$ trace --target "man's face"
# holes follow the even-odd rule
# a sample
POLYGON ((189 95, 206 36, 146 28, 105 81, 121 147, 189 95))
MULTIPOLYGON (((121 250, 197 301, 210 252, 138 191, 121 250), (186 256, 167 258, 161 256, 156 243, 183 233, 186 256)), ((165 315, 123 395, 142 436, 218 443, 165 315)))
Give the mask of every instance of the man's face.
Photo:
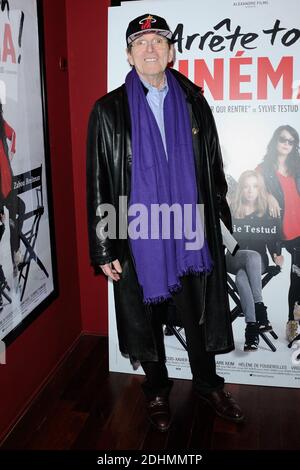
POLYGON ((166 39, 160 35, 153 33, 148 33, 140 36, 133 42, 130 50, 127 54, 129 63, 134 67, 143 80, 150 82, 153 77, 158 77, 163 74, 169 62, 172 62, 174 55, 174 49, 172 44, 170 48, 166 39), (158 43, 154 43, 157 39, 158 43))

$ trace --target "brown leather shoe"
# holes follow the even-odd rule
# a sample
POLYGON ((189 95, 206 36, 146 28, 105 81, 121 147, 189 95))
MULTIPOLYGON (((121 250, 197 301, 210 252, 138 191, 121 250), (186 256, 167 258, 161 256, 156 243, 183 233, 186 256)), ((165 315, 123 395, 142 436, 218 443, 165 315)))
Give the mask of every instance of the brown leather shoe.
POLYGON ((205 395, 198 394, 200 398, 212 407, 217 415, 224 419, 238 423, 243 422, 245 418, 244 414, 240 407, 229 392, 222 389, 220 390, 214 391, 209 394, 205 395))
POLYGON ((171 418, 168 400, 167 397, 157 396, 153 398, 148 400, 147 401, 147 406, 148 416, 152 424, 158 431, 163 432, 167 431, 169 429, 170 425, 171 418))

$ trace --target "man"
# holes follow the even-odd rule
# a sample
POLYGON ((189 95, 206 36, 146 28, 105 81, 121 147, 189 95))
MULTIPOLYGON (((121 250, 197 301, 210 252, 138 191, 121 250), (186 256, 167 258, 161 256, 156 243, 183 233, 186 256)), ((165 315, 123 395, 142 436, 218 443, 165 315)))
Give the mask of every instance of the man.
POLYGON ((87 191, 90 255, 92 266, 101 268, 104 274, 113 280, 120 353, 129 357, 133 365, 141 364, 146 376, 143 386, 150 420, 159 431, 166 431, 170 425, 170 413, 168 399, 172 383, 168 378, 162 326, 166 319, 170 305, 175 306, 185 330, 189 358, 193 379, 193 386, 198 396, 213 408, 220 417, 236 422, 242 422, 245 416, 230 394, 224 391, 224 380, 216 374, 215 354, 233 350, 233 342, 226 286, 226 276, 219 218, 231 229, 230 213, 225 198, 227 189, 216 129, 210 109, 199 88, 178 72, 167 68, 174 58, 174 47, 172 43, 172 32, 164 19, 156 15, 145 14, 131 21, 126 32, 127 56, 132 69, 126 78, 126 83, 97 101, 91 113, 88 131, 87 160, 87 191), (100 209, 102 204, 111 204, 115 208, 117 221, 124 216, 124 209, 118 206, 120 196, 129 196, 129 217, 133 215, 132 208, 138 204, 150 211, 154 205, 166 204, 170 207, 175 204, 182 209, 187 205, 203 204, 205 216, 205 238, 202 226, 198 227, 202 244, 195 249, 188 249, 186 233, 179 239, 175 234, 176 227, 171 225, 171 237, 163 238, 161 228, 154 227, 155 237, 131 236, 128 225, 129 238, 108 236, 99 227, 105 225, 105 212, 100 209))

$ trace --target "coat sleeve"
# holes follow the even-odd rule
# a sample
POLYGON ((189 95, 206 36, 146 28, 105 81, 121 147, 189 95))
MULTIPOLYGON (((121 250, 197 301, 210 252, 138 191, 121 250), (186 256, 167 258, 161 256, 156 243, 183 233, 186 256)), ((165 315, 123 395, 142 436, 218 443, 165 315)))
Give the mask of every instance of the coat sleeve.
POLYGON ((104 134, 101 128, 101 107, 98 101, 94 107, 90 115, 88 126, 87 139, 87 173, 87 205, 88 225, 89 247, 90 259, 91 263, 97 270, 97 266, 105 264, 115 260, 116 258, 114 247, 115 241, 106 236, 104 228, 108 226, 103 224, 107 218, 107 213, 100 211, 101 204, 113 204, 111 176, 109 169, 108 158, 105 148, 104 134))
POLYGON ((203 98, 208 127, 208 142, 212 165, 212 171, 216 193, 219 215, 226 226, 232 233, 232 223, 230 209, 226 197, 228 188, 224 172, 222 155, 215 121, 211 110, 205 98, 203 98))

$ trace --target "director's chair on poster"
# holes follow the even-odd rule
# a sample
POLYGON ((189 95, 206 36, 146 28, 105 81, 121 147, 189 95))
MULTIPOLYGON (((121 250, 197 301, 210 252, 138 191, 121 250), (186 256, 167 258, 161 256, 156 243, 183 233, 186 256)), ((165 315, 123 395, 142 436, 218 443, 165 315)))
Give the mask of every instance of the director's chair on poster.
MULTIPOLYGON (((183 328, 178 319, 178 315, 176 313, 176 308, 173 302, 169 303, 168 319, 164 331, 165 336, 169 336, 174 335, 185 349, 187 349, 186 342, 184 337, 182 333, 183 328)), ((244 316, 242 310, 241 304, 236 285, 228 273, 227 278, 227 283, 228 293, 234 302, 236 306, 231 310, 231 319, 232 323, 238 317, 244 316)), ((263 289, 273 277, 280 273, 280 266, 269 266, 263 275, 262 282, 263 289)), ((268 336, 269 333, 274 339, 278 339, 277 334, 272 330, 268 332, 259 332, 261 337, 273 352, 275 352, 276 348, 268 336)))
MULTIPOLYGON (((3 270, 2 265, 0 265, 0 312, 3 308, 3 302, 2 297, 4 297, 10 304, 12 301, 7 292, 10 292, 10 288, 6 280, 3 270)), ((0 243, 5 230, 5 225, 1 222, 0 227, 0 243)))
POLYGON ((174 335, 178 340, 181 344, 185 350, 187 350, 187 346, 185 338, 182 333, 183 328, 182 323, 180 319, 175 305, 173 301, 171 300, 170 299, 168 306, 168 312, 166 324, 164 330, 164 335, 166 336, 170 336, 174 335))
MULTIPOLYGON (((228 292, 231 298, 236 305, 231 311, 231 322, 235 321, 237 317, 244 316, 237 288, 234 281, 228 273, 227 278, 227 282, 228 292)), ((263 274, 262 281, 262 288, 264 288, 273 277, 280 273, 280 266, 269 266, 263 274)), ((267 335, 270 334, 274 339, 278 339, 277 334, 273 330, 266 332, 259 332, 259 334, 272 351, 275 352, 276 348, 272 342, 267 335)))
POLYGON ((19 272, 18 277, 18 282, 21 289, 20 301, 23 299, 28 279, 31 262, 34 260, 47 277, 49 277, 47 270, 35 251, 35 246, 39 230, 39 226, 41 218, 44 212, 42 178, 42 165, 32 170, 15 176, 14 177, 14 187, 16 190, 18 195, 32 190, 35 194, 32 198, 32 202, 35 202, 35 208, 25 213, 23 217, 23 230, 20 234, 20 239, 25 247, 25 251, 23 260, 18 267, 19 272), (25 232, 24 228, 25 224, 27 228, 25 232))

